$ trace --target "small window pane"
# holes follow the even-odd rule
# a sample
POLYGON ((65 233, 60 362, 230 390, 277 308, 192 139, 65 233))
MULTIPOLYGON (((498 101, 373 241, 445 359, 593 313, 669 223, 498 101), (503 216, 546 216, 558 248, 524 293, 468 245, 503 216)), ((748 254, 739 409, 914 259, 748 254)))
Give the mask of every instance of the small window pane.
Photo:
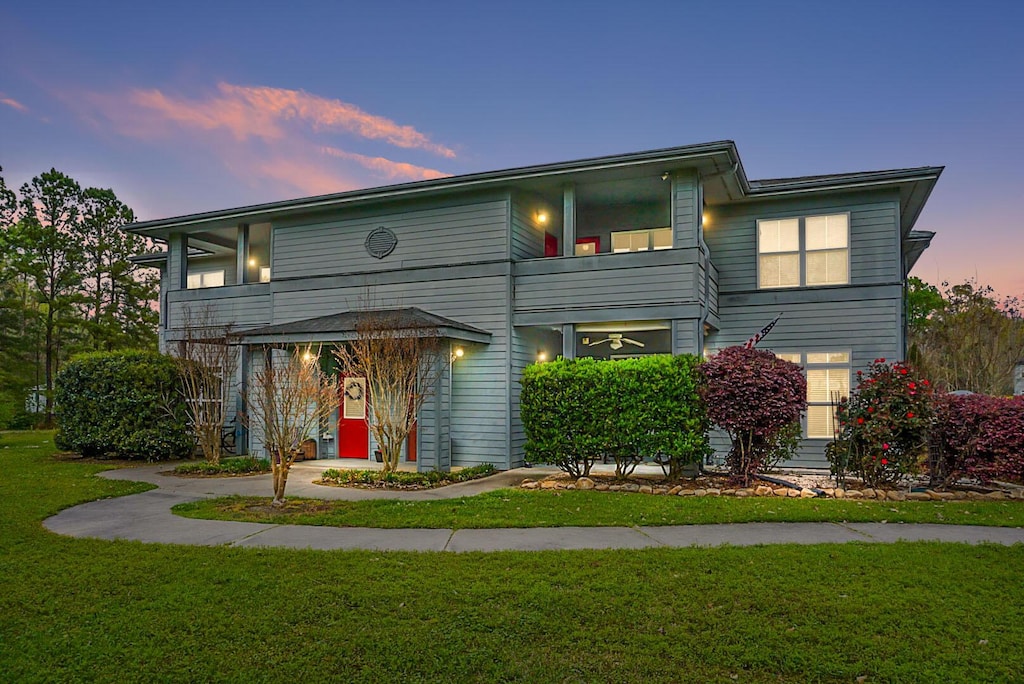
POLYGON ((830 406, 809 406, 807 416, 807 434, 808 438, 818 438, 831 439, 835 437, 834 409, 830 406))
POLYGON ((802 361, 800 353, 787 353, 775 352, 776 357, 799 365, 802 361))
POLYGON ((270 282, 271 278, 271 270, 269 266, 260 267, 259 282, 264 283, 270 282))
POLYGON ((815 403, 827 403, 832 401, 834 392, 843 397, 849 396, 849 370, 845 368, 807 369, 807 382, 808 390, 807 401, 815 403))
POLYGON ((800 286, 800 259, 799 254, 770 254, 760 256, 759 286, 763 288, 800 286))
POLYGON ((790 252, 799 250, 799 219, 786 219, 784 220, 766 220, 758 221, 758 248, 760 253, 790 252))
POLYGON ((630 249, 635 252, 640 251, 648 251, 650 238, 647 231, 643 231, 641 232, 635 232, 630 235, 630 249))
POLYGON ((847 249, 826 251, 808 252, 806 256, 806 285, 848 284, 847 249))
POLYGON ((805 221, 806 233, 806 250, 837 249, 847 248, 848 243, 848 219, 846 213, 834 215, 807 217, 805 221))
POLYGON ((660 229, 656 229, 651 231, 653 246, 654 250, 667 249, 672 248, 673 239, 672 230, 671 228, 664 228, 660 229))
POLYGON ((630 252, 630 236, 628 233, 620 232, 615 232, 611 234, 613 253, 630 252))

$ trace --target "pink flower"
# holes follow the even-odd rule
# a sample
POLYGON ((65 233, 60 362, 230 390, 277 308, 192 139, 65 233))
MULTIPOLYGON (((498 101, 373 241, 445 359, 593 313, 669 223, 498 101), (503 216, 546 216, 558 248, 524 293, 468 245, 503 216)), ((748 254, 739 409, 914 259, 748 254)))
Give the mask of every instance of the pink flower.
POLYGON ((883 443, 882 447, 884 451, 885 450, 888 450, 890 447, 891 446, 887 443, 883 443))
POLYGON ((884 465, 888 465, 888 461, 886 458, 882 458, 881 462, 883 466, 884 465))

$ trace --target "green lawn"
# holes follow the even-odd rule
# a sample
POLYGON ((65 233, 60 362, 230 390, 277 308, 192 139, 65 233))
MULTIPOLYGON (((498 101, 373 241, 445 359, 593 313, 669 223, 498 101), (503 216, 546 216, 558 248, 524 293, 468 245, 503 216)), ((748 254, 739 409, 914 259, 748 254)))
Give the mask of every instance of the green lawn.
POLYGON ((101 466, 53 461, 40 433, 0 436, 0 575, 6 580, 0 596, 0 681, 65 681, 353 681, 591 682, 600 681, 849 682, 864 674, 872 682, 1019 681, 1024 673, 1024 582, 1024 547, 919 544, 475 554, 335 552, 178 547, 62 538, 43 530, 41 519, 73 503, 146 488, 92 477, 101 466))
POLYGON ((371 500, 355 502, 291 499, 283 510, 267 510, 271 499, 260 497, 228 497, 177 505, 175 512, 186 517, 223 519, 266 523, 395 528, 437 528, 446 529, 520 527, 674 525, 765 521, 782 522, 900 522, 966 524, 1013 527, 1024 527, 1024 501, 885 502, 821 499, 705 497, 677 497, 585 491, 562 491, 505 489, 468 498, 412 502, 391 500, 371 500))

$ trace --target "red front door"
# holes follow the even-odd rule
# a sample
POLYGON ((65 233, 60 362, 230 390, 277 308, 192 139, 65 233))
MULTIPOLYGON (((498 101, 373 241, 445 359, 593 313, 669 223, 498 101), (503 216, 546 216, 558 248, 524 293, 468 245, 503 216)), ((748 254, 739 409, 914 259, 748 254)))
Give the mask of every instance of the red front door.
POLYGON ((369 427, 366 419, 368 386, 364 377, 350 376, 341 376, 340 390, 342 394, 339 410, 338 441, 338 458, 354 458, 367 459, 369 455, 369 427))

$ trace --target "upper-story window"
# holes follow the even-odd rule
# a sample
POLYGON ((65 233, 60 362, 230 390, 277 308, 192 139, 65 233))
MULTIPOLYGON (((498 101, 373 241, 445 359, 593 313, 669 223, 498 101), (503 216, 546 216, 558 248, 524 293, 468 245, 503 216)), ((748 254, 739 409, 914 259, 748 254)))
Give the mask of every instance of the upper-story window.
POLYGON ((654 250, 671 249, 673 239, 671 226, 664 228, 611 232, 612 253, 636 252, 654 250))
POLYGON ((849 284, 849 213, 791 218, 758 220, 758 286, 763 289, 770 288, 849 284))
POLYGON ((218 270, 199 272, 190 272, 187 276, 187 289, 197 289, 215 287, 222 287, 225 283, 225 270, 222 269, 218 270))

